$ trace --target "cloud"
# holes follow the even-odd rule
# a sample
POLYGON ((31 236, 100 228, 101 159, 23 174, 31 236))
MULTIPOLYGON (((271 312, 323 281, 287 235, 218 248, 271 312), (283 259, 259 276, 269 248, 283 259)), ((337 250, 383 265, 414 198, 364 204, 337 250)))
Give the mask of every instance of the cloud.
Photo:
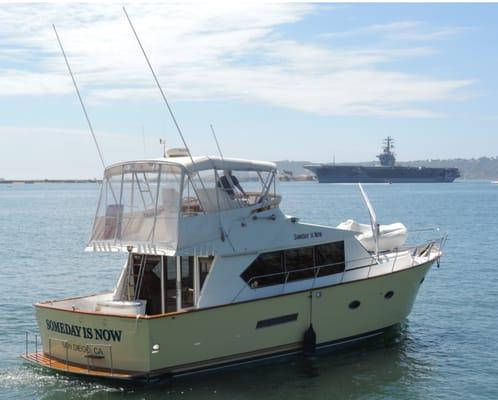
POLYGON ((460 34, 468 30, 469 28, 448 26, 449 27, 439 27, 435 29, 429 27, 420 21, 397 21, 383 24, 374 24, 345 31, 325 33, 321 36, 325 38, 336 38, 338 39, 373 35, 379 39, 386 39, 396 41, 428 41, 446 38, 460 34))
MULTIPOLYGON (((214 100, 232 100, 263 103, 321 115, 369 115, 411 117, 435 116, 428 103, 456 99, 461 91, 473 83, 472 79, 446 80, 393 70, 390 63, 431 55, 436 51, 430 46, 386 48, 382 46, 342 48, 302 42, 289 34, 284 35, 279 28, 303 20, 317 6, 296 4, 256 4, 234 5, 213 3, 190 5, 130 5, 128 11, 166 91, 175 100, 203 101, 214 100)), ((94 4, 57 6, 39 5, 8 5, 0 9, 0 48, 9 61, 0 72, 0 96, 39 96, 72 94, 72 87, 50 23, 56 22, 78 82, 83 90, 87 100, 97 104, 101 103, 159 98, 151 77, 119 5, 103 6, 94 4)), ((375 33, 379 35, 403 35, 425 41, 452 33, 450 28, 420 33, 421 23, 416 21, 400 21, 389 24, 368 26, 354 31, 332 33, 331 36, 342 37, 375 33)))

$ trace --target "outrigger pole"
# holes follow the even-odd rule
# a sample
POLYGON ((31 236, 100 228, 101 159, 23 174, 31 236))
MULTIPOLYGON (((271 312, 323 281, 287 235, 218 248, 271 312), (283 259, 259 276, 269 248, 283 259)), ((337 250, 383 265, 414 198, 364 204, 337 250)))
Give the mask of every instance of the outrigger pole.
POLYGON ((85 106, 79 90, 68 60, 58 33, 54 24, 52 24, 53 28, 63 56, 69 73, 71 77, 72 81, 78 97, 83 111, 90 131, 94 142, 97 149, 100 160, 104 169, 106 168, 105 162, 95 134, 85 106))
POLYGON ((222 160, 222 161, 224 165, 224 158, 221 149, 219 145, 219 143, 212 124, 210 124, 210 128, 214 138, 216 144, 222 160))
MULTIPOLYGON (((197 169, 189 148, 178 123, 171 107, 167 99, 160 83, 141 42, 138 35, 128 14, 125 7, 123 5, 123 10, 141 50, 158 88, 171 117, 187 152, 193 167, 197 173, 200 182, 203 189, 205 189, 205 187, 199 172, 197 169)), ((198 198, 199 202, 202 201, 198 198)))
MULTIPOLYGON (((54 23, 52 24, 55 34, 63 56, 69 73, 71 77, 73 84, 81 105, 84 114, 90 131, 94 142, 101 162, 104 170, 106 167, 104 159, 89 117, 81 95, 77 84, 68 60, 61 41, 54 23)), ((117 202, 116 196, 112 187, 109 181, 109 187, 114 200, 117 202)))

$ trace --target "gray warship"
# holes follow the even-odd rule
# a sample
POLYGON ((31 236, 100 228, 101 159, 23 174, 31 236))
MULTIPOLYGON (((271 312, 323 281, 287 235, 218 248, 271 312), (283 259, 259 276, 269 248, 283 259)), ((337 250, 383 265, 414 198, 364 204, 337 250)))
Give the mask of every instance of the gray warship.
POLYGON ((384 145, 382 151, 377 157, 380 162, 380 166, 345 165, 327 164, 313 164, 303 166, 314 173, 320 183, 418 183, 441 182, 452 182, 460 176, 459 168, 440 168, 418 167, 397 166, 394 151, 394 141, 392 137, 388 136, 384 141, 384 145))

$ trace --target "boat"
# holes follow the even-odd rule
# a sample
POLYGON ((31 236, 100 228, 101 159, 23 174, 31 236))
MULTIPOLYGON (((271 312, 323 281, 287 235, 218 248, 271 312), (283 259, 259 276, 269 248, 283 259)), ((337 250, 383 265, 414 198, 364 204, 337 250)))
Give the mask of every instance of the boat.
POLYGON ((405 244, 407 229, 401 224, 379 225, 365 193, 372 220, 370 226, 349 221, 338 228, 302 222, 298 217, 287 215, 280 209, 281 197, 276 190, 276 164, 268 162, 211 156, 189 156, 177 151, 164 157, 120 162, 106 167, 87 251, 107 253, 122 252, 124 265, 112 292, 39 302, 35 305, 40 341, 26 338, 25 360, 61 372, 88 377, 146 381, 232 366, 294 354, 321 350, 379 335, 403 321, 410 313, 420 286, 432 265, 442 257, 444 237, 411 246, 405 244))
POLYGON ((394 145, 394 139, 389 136, 384 141, 383 152, 376 156, 380 162, 380 166, 351 165, 321 164, 311 164, 303 166, 315 174, 319 183, 419 183, 452 182, 461 176, 458 168, 411 167, 396 165, 396 159, 393 151, 394 145))
POLYGON ((378 225, 374 209, 361 185, 360 191, 370 215, 370 226, 349 220, 335 227, 305 223, 296 216, 286 215, 280 208, 282 198, 277 192, 277 171, 275 163, 224 157, 211 125, 220 156, 192 155, 128 15, 123 9, 185 147, 166 151, 162 157, 125 161, 106 166, 55 26, 54 30, 104 168, 104 173, 87 252, 123 253, 121 272, 113 291, 35 303, 39 333, 32 339, 26 333, 26 348, 22 356, 27 361, 57 371, 86 377, 145 381, 218 369, 305 352, 310 353, 379 335, 405 319, 411 311, 420 286, 432 265, 441 258, 445 236, 410 246, 405 243, 408 231, 402 223, 378 225))

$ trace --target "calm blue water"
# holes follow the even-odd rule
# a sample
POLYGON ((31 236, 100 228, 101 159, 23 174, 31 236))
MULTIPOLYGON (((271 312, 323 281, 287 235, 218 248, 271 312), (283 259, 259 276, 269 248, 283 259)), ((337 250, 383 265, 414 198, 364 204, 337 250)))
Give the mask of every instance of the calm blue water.
MULTIPOLYGON (((366 189, 382 223, 402 221, 411 229, 438 225, 450 234, 440 269, 432 268, 422 286, 412 314, 399 329, 355 347, 321 355, 309 360, 298 357, 277 363, 176 380, 149 387, 129 387, 65 377, 23 363, 18 355, 24 350, 24 331, 37 332, 32 303, 39 300, 100 292, 112 288, 123 262, 123 256, 84 253, 97 199, 98 187, 92 184, 0 186, 0 286, 3 290, 0 305, 0 399, 65 399, 70 398, 109 399, 117 398, 134 399, 287 399, 424 399, 430 398, 445 399, 498 399, 498 185, 465 182, 450 184, 417 184, 367 185, 366 189)), ((279 184, 284 197, 282 209, 309 222, 335 225, 350 217, 368 223, 368 217, 355 186, 292 182, 279 184)))

